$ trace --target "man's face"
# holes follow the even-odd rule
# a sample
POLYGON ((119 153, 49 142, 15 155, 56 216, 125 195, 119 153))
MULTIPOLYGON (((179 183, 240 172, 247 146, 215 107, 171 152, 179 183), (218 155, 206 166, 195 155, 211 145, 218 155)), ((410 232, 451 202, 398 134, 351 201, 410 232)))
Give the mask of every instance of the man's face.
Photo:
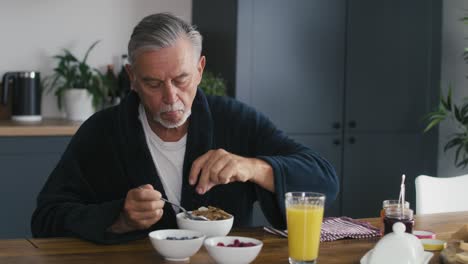
POLYGON ((196 94, 196 89, 200 82, 205 64, 205 57, 195 58, 191 42, 181 37, 170 47, 157 50, 142 51, 138 53, 132 66, 127 66, 127 70, 129 74, 132 84, 132 88, 138 93, 142 103, 147 113, 151 115, 151 121, 154 121, 167 128, 171 128, 178 127, 184 124, 190 113, 193 101, 196 94))

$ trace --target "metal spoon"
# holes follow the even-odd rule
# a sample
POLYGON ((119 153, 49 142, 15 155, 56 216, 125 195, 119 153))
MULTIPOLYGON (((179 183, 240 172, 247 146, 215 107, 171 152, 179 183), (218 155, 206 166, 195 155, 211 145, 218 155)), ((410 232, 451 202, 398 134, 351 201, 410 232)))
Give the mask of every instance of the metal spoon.
POLYGON ((285 231, 274 228, 275 227, 264 226, 263 229, 268 232, 270 233, 284 237, 286 237, 287 239, 288 235, 287 230, 285 230, 285 231))
POLYGON ((194 215, 181 206, 171 202, 166 199, 161 197, 161 201, 162 200, 179 208, 183 211, 186 217, 192 220, 196 220, 209 221, 209 219, 203 216, 200 216, 194 215))

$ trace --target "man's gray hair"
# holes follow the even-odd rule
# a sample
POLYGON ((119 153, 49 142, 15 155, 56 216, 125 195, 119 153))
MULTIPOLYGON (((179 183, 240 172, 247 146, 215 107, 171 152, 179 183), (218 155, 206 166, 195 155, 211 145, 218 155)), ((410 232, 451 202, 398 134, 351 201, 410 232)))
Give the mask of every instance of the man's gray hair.
POLYGON ((134 29, 128 45, 128 50, 129 60, 131 64, 135 62, 136 56, 139 51, 150 50, 156 50, 172 46, 180 37, 186 37, 192 44, 195 57, 197 59, 201 56, 202 44, 202 37, 195 27, 181 19, 169 13, 160 13, 151 15, 150 15, 142 19, 134 29))

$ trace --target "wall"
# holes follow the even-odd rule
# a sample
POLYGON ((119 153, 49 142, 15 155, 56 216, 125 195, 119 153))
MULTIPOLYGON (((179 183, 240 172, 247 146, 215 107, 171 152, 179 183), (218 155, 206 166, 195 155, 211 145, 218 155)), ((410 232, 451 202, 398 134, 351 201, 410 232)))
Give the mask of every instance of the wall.
MULTIPOLYGON (((118 70, 120 55, 126 53, 128 41, 133 28, 143 17, 152 13, 163 12, 170 12, 191 22, 191 16, 192 0, 98 0, 82 0, 78 1, 66 0, 15 0, 15 1, 0 1, 0 32, 2 36, 0 43, 0 77, 7 71, 28 70, 41 71, 41 77, 51 74, 55 63, 52 56, 58 53, 64 48, 70 49, 77 57, 82 58, 87 48, 96 40, 102 40, 89 56, 89 62, 92 66, 104 71, 107 64, 115 64, 118 70)), ((57 108, 55 96, 51 93, 43 95, 42 115, 51 117, 62 116, 57 108)))
MULTIPOLYGON (((456 103, 460 103, 464 98, 468 96, 468 64, 464 62, 463 57, 464 48, 468 46, 468 26, 459 19, 468 15, 468 1, 464 0, 445 0, 443 4, 442 39, 441 82, 441 86, 445 96, 450 83, 453 88, 453 98, 456 103)), ((468 173, 468 168, 464 169, 458 169, 453 165, 455 156, 454 151, 444 153, 443 149, 445 144, 448 140, 450 134, 456 132, 454 124, 450 122, 443 122, 439 129, 439 146, 438 177, 455 176, 468 173)))

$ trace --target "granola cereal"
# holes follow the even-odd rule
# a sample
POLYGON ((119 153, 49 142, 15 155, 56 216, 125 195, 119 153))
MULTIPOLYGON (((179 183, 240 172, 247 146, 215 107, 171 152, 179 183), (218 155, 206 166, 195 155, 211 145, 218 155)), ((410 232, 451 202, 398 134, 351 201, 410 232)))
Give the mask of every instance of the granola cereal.
POLYGON ((192 211, 192 214, 195 215, 199 216, 203 216, 209 219, 210 220, 223 220, 231 218, 232 216, 223 210, 212 206, 207 206, 209 207, 201 207, 197 210, 192 211))

